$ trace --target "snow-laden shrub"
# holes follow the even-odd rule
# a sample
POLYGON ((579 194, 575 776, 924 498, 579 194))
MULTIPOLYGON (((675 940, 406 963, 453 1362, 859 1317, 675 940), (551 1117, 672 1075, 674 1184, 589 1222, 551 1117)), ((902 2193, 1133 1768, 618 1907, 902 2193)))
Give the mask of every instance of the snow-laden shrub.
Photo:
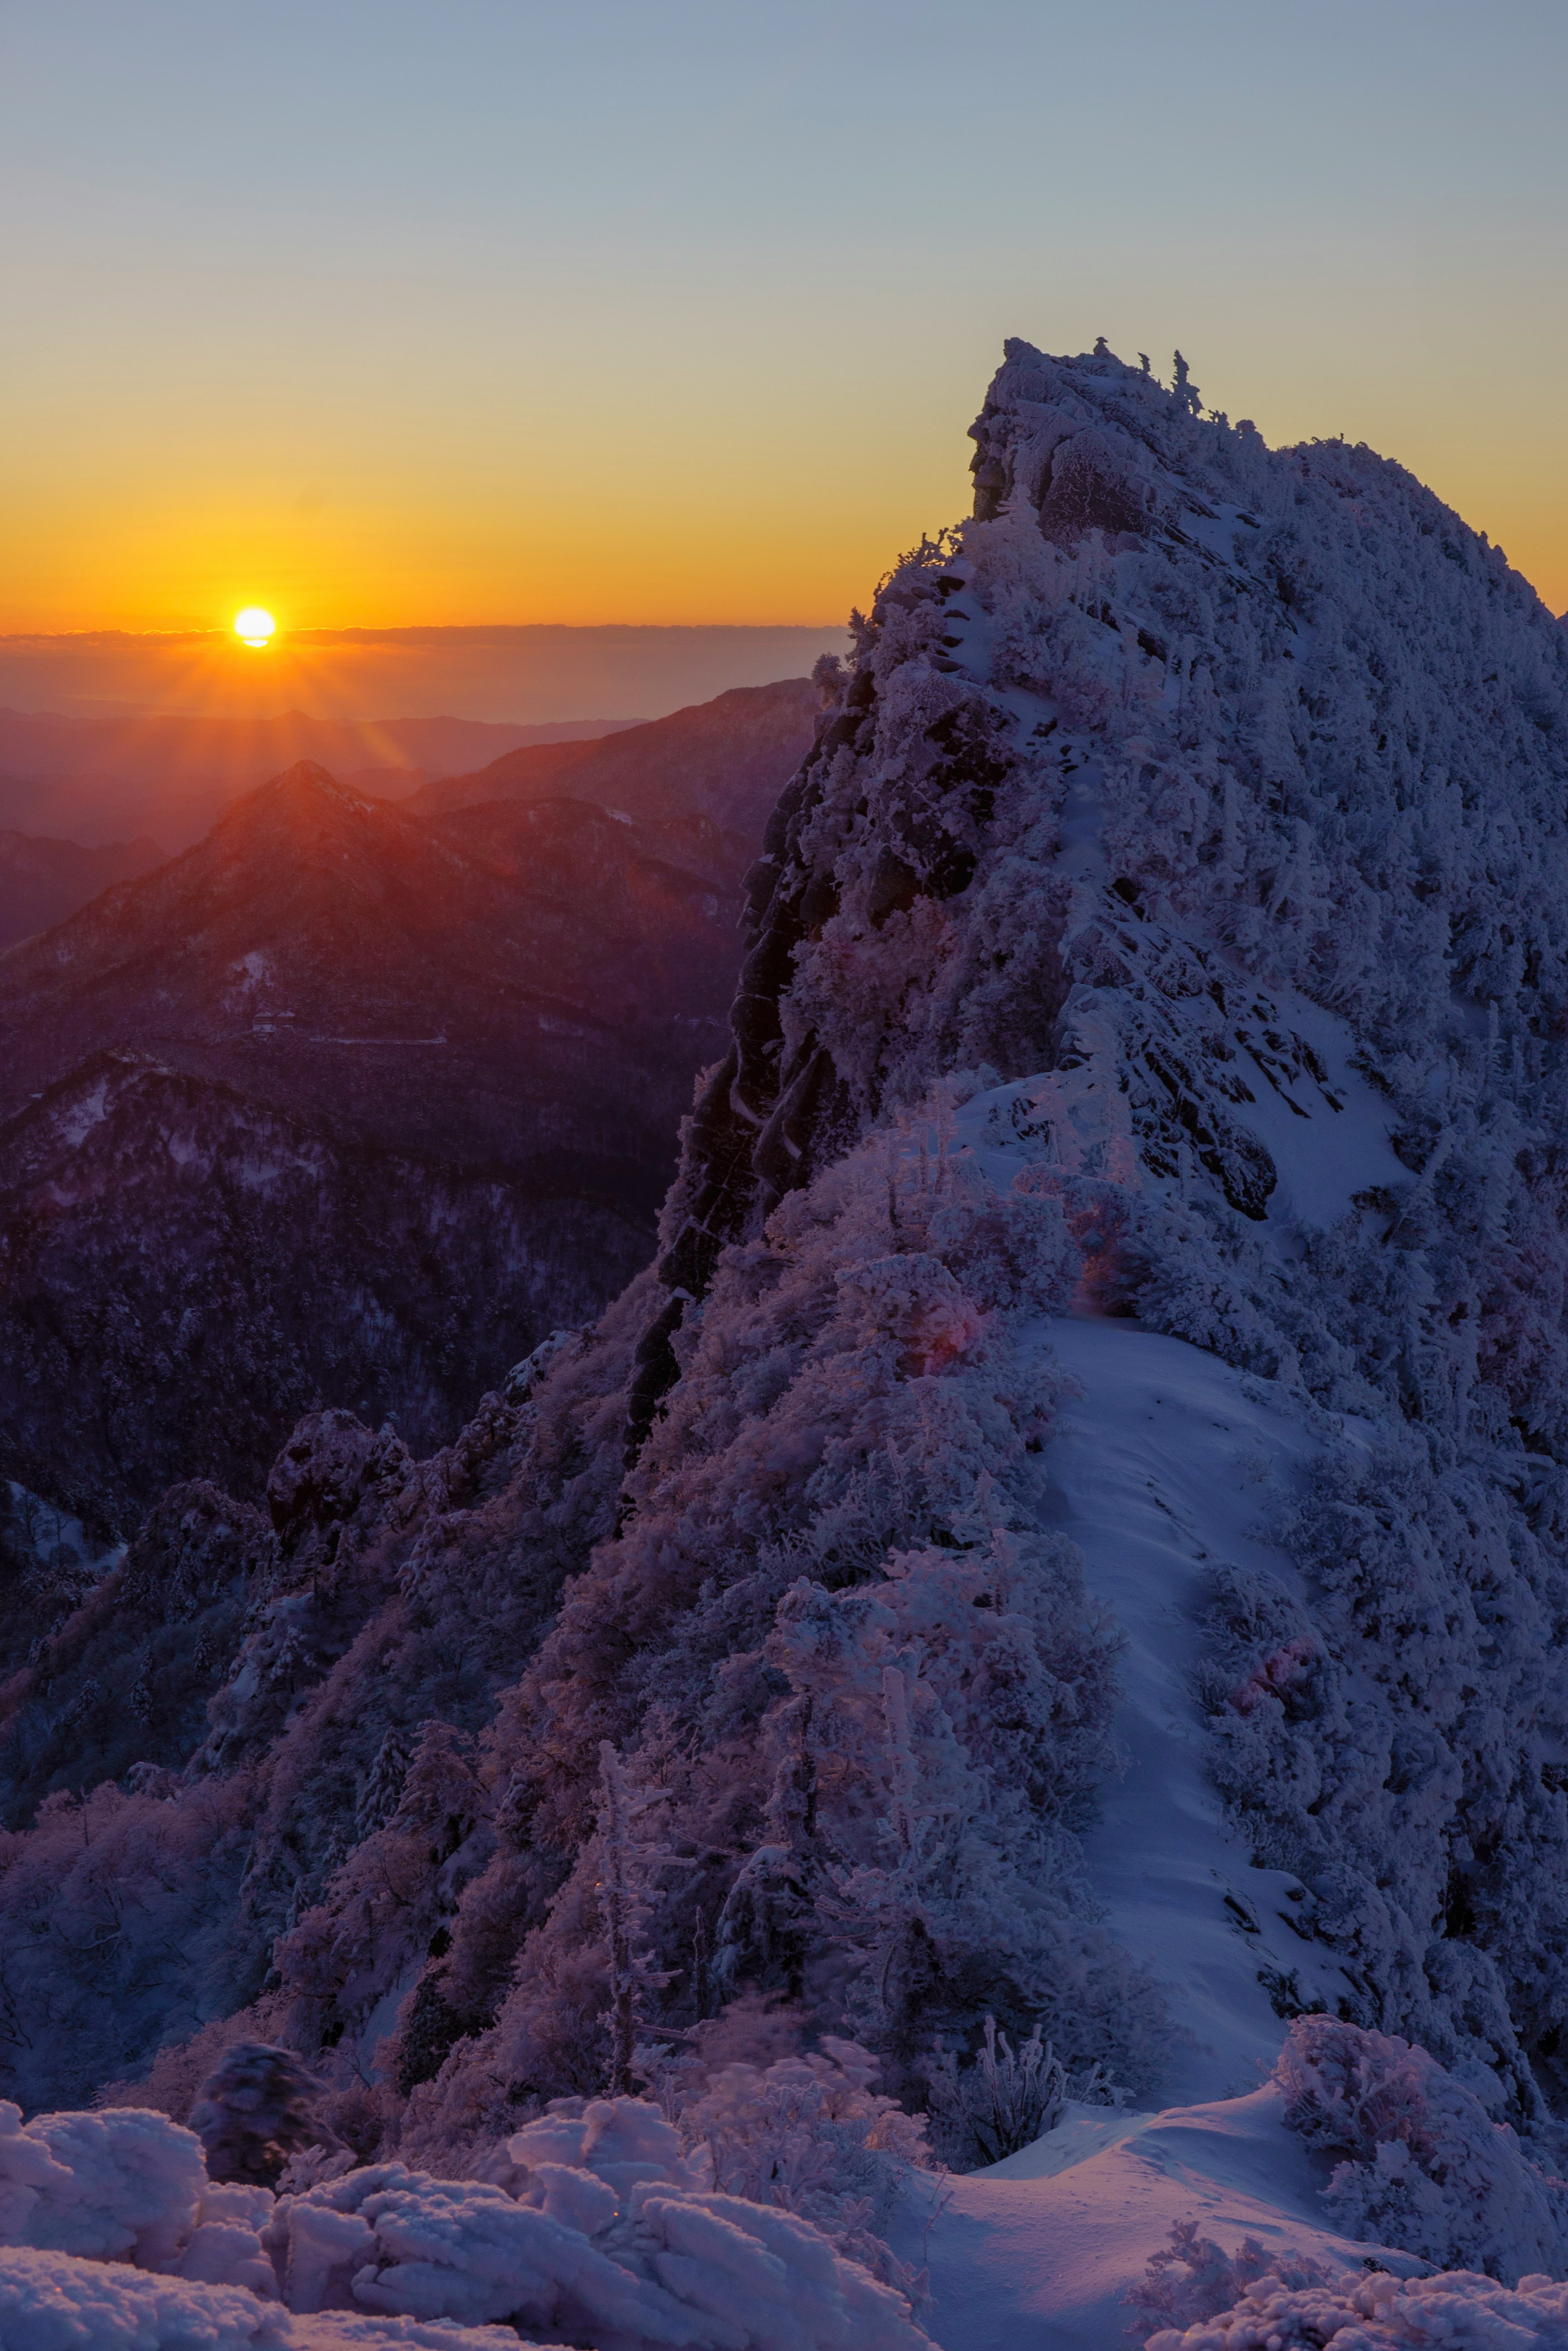
POLYGON ((1107 2059, 1123 2078, 1148 2081, 1165 2047, 1162 2004, 1145 1974, 1100 1928, 1084 1896, 1076 1837, 1110 1769, 1117 1635, 1085 1598, 1076 1550, 1043 1522, 1039 1460, 1063 1381, 1039 1343, 1039 1318, 1066 1304, 1076 1260, 1057 1201, 1000 1182, 953 1139, 955 1082, 784 1203, 758 1242, 725 1254, 707 1302, 673 1333, 683 1376, 629 1477, 622 1525, 574 1582, 530 1674, 503 1699, 484 1769, 508 1777, 497 1859, 463 1897, 440 1970, 455 1990, 493 1917, 488 1890, 537 1886, 522 1955, 490 2029, 470 2033, 442 2072, 414 2086, 399 2151, 442 2170, 478 2136, 503 2136, 535 2101, 599 2091, 611 2061, 616 1930, 606 1892, 621 1882, 599 1793, 603 1740, 611 1738, 634 1798, 663 1791, 638 1895, 637 2037, 688 2033, 715 2007, 751 1990, 801 2004, 815 2026, 880 2050, 897 2091, 934 2038, 961 2038, 987 2006, 1008 2020, 1041 2014, 1069 2063, 1107 2059), (566 1882, 545 1880, 545 1854, 572 1856, 566 1882))
POLYGON ((348 2314, 299 2318, 241 2288, 190 2283, 124 2267, 36 2250, 0 2250, 0 2343, 6 2351, 539 2351, 505 2329, 477 2330, 348 2314))
POLYGON ((1268 2252, 1250 2235, 1233 2255, 1227 2255, 1214 2241, 1198 2236, 1196 2221, 1185 2220, 1172 2224, 1169 2244, 1153 2254, 1144 2277, 1129 2291, 1127 2300, 1136 2317, 1128 2332, 1142 2339, 1160 2329, 1163 2339, 1230 2310, 1260 2279, 1266 2278, 1286 2290, 1331 2285, 1340 2273, 1296 2249, 1268 2252))
POLYGON ((995 2163, 1029 2147, 1056 2126, 1068 2101, 1116 2105, 1127 2094, 1113 2091, 1098 2064, 1072 2074, 1061 2064, 1036 2022, 1028 2037, 1015 2045, 990 2015, 985 2018, 981 2043, 971 2064, 961 2068, 951 2052, 944 2052, 925 2067, 942 2150, 960 2168, 973 2168, 995 2163))
POLYGON ((372 2166, 279 2202, 265 2238, 281 2270, 287 2305, 305 2312, 355 2306, 430 2319, 502 2320, 602 2351, 653 2351, 656 2345, 713 2351, 919 2351, 926 2339, 911 2322, 905 2298, 838 2253, 820 2231, 794 2214, 704 2189, 670 2125, 646 2101, 570 2101, 514 2134, 508 2145, 514 2194, 488 2182, 437 2180, 399 2164, 372 2166))
POLYGON ((336 2142, 313 2111, 324 2085, 293 2051, 275 2043, 244 2041, 231 2043, 204 2084, 191 2115, 191 2127, 202 2140, 209 2173, 213 2179, 274 2187, 290 2158, 318 2144, 327 2154, 336 2150, 336 2142))
POLYGON ((1324 2198, 1334 2225, 1351 2237, 1397 2246, 1445 2268, 1475 2269, 1508 2283, 1541 2267, 1568 2267, 1568 2183, 1542 2173, 1527 2157, 1511 2127, 1492 2120, 1478 2099, 1425 2052, 1401 2041, 1319 2015, 1294 2021, 1275 2073, 1287 2099, 1283 2119, 1316 2150, 1339 2158, 1324 2198))
POLYGON ((214 2346, 335 2346, 353 2341, 469 2344, 486 2339, 449 2331, 496 2322, 609 2351, 919 2351, 906 2297, 842 2253, 801 2214, 713 2189, 713 2159, 688 2162, 675 2129, 646 2101, 571 2101, 513 2137, 505 2182, 438 2180, 399 2163, 369 2167, 275 2199, 267 2189, 208 2181, 196 2137, 161 2116, 133 2110, 46 2116, 25 2126, 16 2107, 0 2107, 0 2344, 5 2351, 97 2351, 99 2345, 208 2351, 214 2346))
POLYGON ((0 2103, 0 2244, 31 2247, 163 2272, 202 2282, 242 2284, 268 2298, 276 2294, 272 2267, 264 2255, 256 2233, 272 2203, 265 2190, 209 2180, 199 2139, 161 2115, 136 2109, 45 2115, 24 2126, 16 2106, 0 2103))
POLYGON ((1560 2351, 1568 2342, 1568 2286, 1538 2273, 1524 2276, 1513 2291, 1485 2276, 1460 2271, 1409 2280, 1377 2272, 1333 2283, 1292 2283, 1267 2273, 1251 2284, 1233 2306, 1183 2327, 1174 2326, 1149 2335, 1147 2351, 1324 2351, 1338 2342, 1345 2351, 1560 2351))
MULTIPOLYGON (((722 2053, 737 2034, 712 2024, 697 2028, 681 2055, 665 2048, 641 2052, 645 2073, 700 2179, 720 2192, 794 2212, 820 2229, 841 2252, 913 2298, 920 2291, 919 2279, 893 2256, 884 2238, 893 2208, 913 2171, 928 2165, 927 2121, 874 2088, 881 2062, 857 2044, 828 2034, 815 2052, 790 2051, 764 2064, 722 2053)), ((755 2019, 763 2033, 772 2019, 755 2019)))

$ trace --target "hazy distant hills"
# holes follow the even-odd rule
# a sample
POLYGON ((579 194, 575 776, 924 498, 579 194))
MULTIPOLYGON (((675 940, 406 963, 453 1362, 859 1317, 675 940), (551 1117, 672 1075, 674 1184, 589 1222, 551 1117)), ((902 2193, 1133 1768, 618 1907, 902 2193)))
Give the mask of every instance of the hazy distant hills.
POLYGON ((237 797, 301 759, 314 761, 375 797, 402 797, 424 779, 474 767, 520 746, 589 740, 631 722, 586 719, 548 726, 498 724, 447 716, 336 722, 294 711, 261 719, 139 715, 92 720, 0 707, 0 825, 95 845, 115 837, 147 833, 178 850, 198 840, 237 797))
MULTIPOLYGON (((688 839, 696 871, 659 874, 662 838, 568 802, 537 836, 526 865, 462 850, 452 832, 347 790, 322 769, 302 763, 245 799, 196 848, 0 960, 0 1113, 9 1113, 92 1050, 131 1045, 294 1110, 318 1110, 383 1142, 479 1165, 516 1155, 522 1133, 543 1119, 541 1144, 556 1160, 570 1143, 568 1109, 596 1088, 595 1057, 580 1045, 695 1015, 706 1003, 704 940, 720 914, 722 841, 714 828, 688 839), (402 1081, 408 1054, 423 1054, 416 1081, 402 1081)), ((613 1087, 622 1143, 607 1160, 595 1145, 599 1190, 649 1207, 660 1183, 636 1176, 639 1086, 635 1076, 613 1087)))
POLYGON ((682 809, 677 761, 619 772, 611 807, 575 768, 572 790, 438 810, 373 800, 302 762, 241 800, 200 844, 0 956, 0 1468, 100 1524, 129 1525, 170 1479, 206 1474, 250 1491, 282 1434, 314 1402, 341 1403, 425 1446, 449 1437, 487 1382, 556 1325, 581 1323, 646 1260, 695 1072, 719 1054, 739 956, 739 886, 756 833, 719 824, 704 806, 772 805, 809 737, 807 689, 795 684, 636 732, 690 747, 691 778, 682 809))
POLYGON ((0 949, 60 922, 114 883, 133 877, 164 862, 166 853, 157 841, 145 838, 91 848, 71 841, 0 831, 0 949))
MULTIPOLYGON (((848 651, 848 632, 837 620, 826 625, 485 625, 284 630, 262 656, 240 650, 229 630, 142 633, 109 631, 57 635, 0 635, 0 705, 107 716, 111 710, 218 710, 253 716, 293 708, 327 718, 384 710, 427 717, 460 711, 485 720, 540 726, 593 713, 635 718, 658 716, 732 689, 808 674, 821 653, 848 651)), ((443 763, 449 771, 495 756, 495 749, 443 763)))
POLYGON ((528 746, 508 752, 476 772, 452 775, 419 789, 406 804, 414 811, 435 812, 492 799, 526 800, 564 791, 640 816, 661 817, 700 810, 725 828, 753 836, 758 833, 787 775, 809 747, 819 695, 808 680, 796 678, 761 687, 738 688, 658 720, 590 742, 528 746))

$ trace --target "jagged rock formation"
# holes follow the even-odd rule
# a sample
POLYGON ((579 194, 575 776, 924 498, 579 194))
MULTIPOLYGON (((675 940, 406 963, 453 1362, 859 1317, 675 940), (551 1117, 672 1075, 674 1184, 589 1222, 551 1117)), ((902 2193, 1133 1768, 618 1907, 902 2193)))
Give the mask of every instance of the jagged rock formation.
MULTIPOLYGON (((962 2051, 986 2011, 1142 2091, 1176 2078, 1210 2096, 1303 2007, 1420 2038, 1496 2115, 1551 2141, 1568 2004, 1568 1595, 1562 1567, 1568 1438, 1563 1009, 1568 1003, 1568 643, 1521 580, 1397 465, 1336 444, 1281 452, 1105 352, 1063 360, 1012 344, 977 426, 977 517, 890 575, 747 883, 753 926, 725 1059, 706 1082, 665 1212, 658 1266, 474 1424, 474 1469, 450 1484, 341 1423, 311 1426, 279 1488, 296 1581, 255 1618, 160 1836, 185 1838, 168 1914, 202 1909, 208 1959, 139 1982, 117 2064, 241 1993, 259 2003, 235 2037, 284 2032, 354 2075, 379 2048, 374 2125, 413 2154, 473 2146, 555 2095, 599 2086, 616 2001, 672 2037, 747 1994, 874 2037, 916 2096, 934 2047, 962 2051), (1129 1848, 1168 1875, 1154 1950, 1118 1873, 1129 1848), (1136 1455, 1131 1402, 1193 1460, 1136 1455), (618 1945, 607 1924, 607 1873, 623 1891, 618 1945), (1093 1523, 1096 1485, 1123 1518, 1093 1523)), ((16 1919, 65 1831, 63 1810, 17 1844, 0 1912, 16 1919)), ((84 2068, 109 2045, 53 1924, 84 2068)), ((94 1797, 107 1836, 150 1833, 112 1790, 94 1797)))

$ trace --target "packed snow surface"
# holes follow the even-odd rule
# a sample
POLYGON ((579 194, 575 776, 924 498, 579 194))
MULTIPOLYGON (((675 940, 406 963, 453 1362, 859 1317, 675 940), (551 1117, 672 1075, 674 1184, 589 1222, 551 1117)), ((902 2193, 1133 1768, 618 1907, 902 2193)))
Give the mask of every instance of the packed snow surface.
POLYGON ((1348 2274, 1362 2274, 1368 2254, 1402 2268, 1419 2266, 1327 2231, 1316 2193, 1321 2181, 1303 2144, 1283 2126, 1282 2093, 1270 2086, 1242 2098, 1130 2116, 1084 2107, 1035 2146, 981 2174, 951 2181, 951 2199, 926 2237, 933 2306, 928 2323, 941 2351, 1104 2351, 1129 2340, 1127 2296, 1177 2223, 1190 2220, 1231 2253, 1250 2235, 1272 2256, 1302 2250, 1348 2274))
POLYGON ((1270 1490, 1310 1476, 1319 1446, 1278 1385, 1239 1374, 1197 1348, 1116 1319, 1059 1319, 1048 1326, 1053 1353, 1083 1391, 1064 1406, 1046 1456, 1052 1518, 1084 1552, 1087 1592, 1112 1610, 1127 1638, 1116 1731, 1127 1759, 1126 1773, 1105 1789, 1099 1823, 1084 1838, 1085 1863, 1111 1930, 1161 1981, 1178 2033, 1169 2082, 1179 2099, 1212 2099, 1251 2091, 1273 2063, 1285 2029, 1260 1977, 1295 1975, 1302 2002, 1334 2005, 1345 1982, 1329 1956, 1295 1925, 1303 1887, 1290 1874, 1253 1868, 1205 1769, 1196 1683, 1210 1570, 1219 1562, 1262 1567, 1289 1584, 1298 1581, 1288 1561, 1255 1531, 1270 1490))

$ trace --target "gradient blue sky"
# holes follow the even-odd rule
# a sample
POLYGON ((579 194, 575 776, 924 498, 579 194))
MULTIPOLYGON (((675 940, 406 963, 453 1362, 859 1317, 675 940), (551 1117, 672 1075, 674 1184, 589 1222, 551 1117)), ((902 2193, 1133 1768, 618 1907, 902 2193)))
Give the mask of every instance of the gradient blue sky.
POLYGON ((1559 610, 1567 601, 1568 5, 1195 5, 665 0, 273 1, 0 0, 0 280, 7 360, 0 377, 0 629, 213 627, 255 598, 299 627, 473 622, 832 622, 905 544, 967 509, 967 428, 1008 332, 1053 348, 1186 352, 1206 397, 1277 441, 1340 431, 1401 458, 1503 545, 1559 610))

